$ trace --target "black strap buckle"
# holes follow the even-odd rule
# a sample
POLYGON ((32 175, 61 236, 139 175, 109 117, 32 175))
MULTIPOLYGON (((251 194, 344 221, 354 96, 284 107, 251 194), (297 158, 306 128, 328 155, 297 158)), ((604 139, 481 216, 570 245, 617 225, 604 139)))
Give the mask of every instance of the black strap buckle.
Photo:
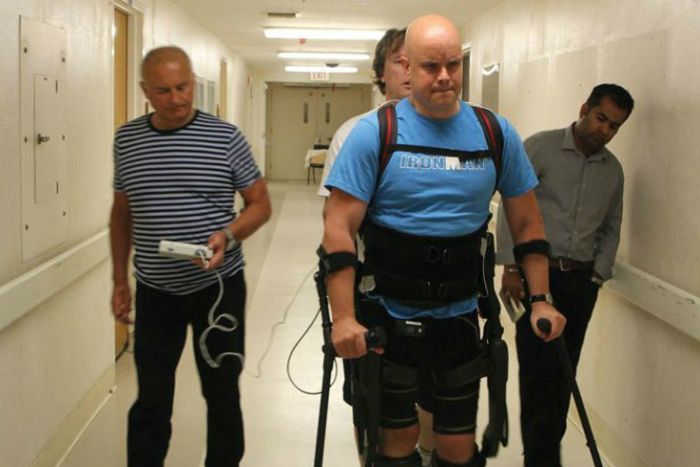
POLYGON ((442 259, 445 252, 446 251, 434 246, 428 246, 426 254, 426 261, 432 264, 441 262, 442 259))
POLYGON ((441 248, 434 246, 428 246, 426 250, 425 261, 431 264, 436 264, 449 265, 459 261, 461 253, 461 257, 466 257, 466 254, 454 248, 441 248))

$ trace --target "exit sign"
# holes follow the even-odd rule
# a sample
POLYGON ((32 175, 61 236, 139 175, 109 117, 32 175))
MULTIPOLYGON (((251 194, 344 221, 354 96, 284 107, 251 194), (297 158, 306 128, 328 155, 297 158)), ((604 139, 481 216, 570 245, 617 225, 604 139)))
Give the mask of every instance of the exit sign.
POLYGON ((310 75, 310 80, 313 81, 329 81, 330 77, 330 75, 328 71, 317 71, 315 72, 311 72, 310 75))

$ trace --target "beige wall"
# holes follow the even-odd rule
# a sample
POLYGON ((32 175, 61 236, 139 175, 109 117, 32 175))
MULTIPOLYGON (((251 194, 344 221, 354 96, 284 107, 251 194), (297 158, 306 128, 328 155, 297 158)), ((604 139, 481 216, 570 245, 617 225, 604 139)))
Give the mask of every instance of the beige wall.
MULTIPOLYGON (((580 105, 597 82, 615 82, 628 88, 638 103, 629 121, 625 124, 610 146, 622 162, 626 175, 625 208, 619 259, 696 296, 700 296, 700 250, 697 246, 700 217, 696 213, 700 190, 700 166, 697 162, 697 149, 700 145, 700 86, 700 62, 700 3, 696 1, 645 0, 549 1, 507 0, 464 27, 464 41, 472 43, 471 99, 478 103, 481 98, 481 66, 500 62, 500 111, 514 123, 523 137, 544 129, 562 127, 576 119, 580 105)), ((612 292, 604 288, 591 325, 579 373, 580 385, 595 426, 601 450, 618 466, 694 466, 700 458, 700 416, 695 394, 700 386, 700 343, 666 324, 612 292)))
MULTIPOLYGON (((4 466, 54 465, 108 394, 113 382, 114 328, 109 308, 111 286, 107 242, 97 234, 105 230, 112 197, 112 35, 113 6, 110 1, 80 0, 0 0, 0 33, 4 46, 0 55, 0 105, 4 111, 0 116, 0 248, 0 294, 13 300, 0 300, 5 306, 0 313, 24 314, 0 331, 0 462, 4 466), (65 116, 68 129, 67 194, 69 233, 66 243, 29 263, 21 263, 20 157, 18 117, 19 109, 19 15, 63 28, 66 32, 68 53, 66 83, 69 104, 65 116), (14 288, 15 278, 23 278, 22 288, 40 284, 35 273, 50 264, 52 257, 79 244, 87 238, 97 238, 98 253, 92 252, 89 263, 75 281, 31 310, 8 309, 26 302, 14 288)), ((248 120, 245 64, 215 38, 171 3, 163 0, 135 0, 132 9, 140 12, 145 32, 140 44, 146 50, 155 45, 176 43, 191 53, 196 73, 209 79, 219 81, 219 59, 226 58, 231 89, 228 96, 229 120, 244 130, 251 128, 248 120)), ((143 112, 143 98, 137 92, 131 96, 132 116, 143 112)))

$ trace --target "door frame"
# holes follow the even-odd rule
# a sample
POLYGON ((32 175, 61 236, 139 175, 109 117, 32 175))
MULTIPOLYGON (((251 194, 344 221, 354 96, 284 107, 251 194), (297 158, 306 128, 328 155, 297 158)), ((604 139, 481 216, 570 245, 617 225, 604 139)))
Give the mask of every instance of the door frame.
POLYGON ((140 71, 140 66, 143 56, 144 38, 143 40, 144 22, 144 14, 141 9, 131 4, 132 2, 124 0, 114 0, 114 8, 120 10, 128 15, 128 39, 127 66, 128 70, 127 89, 127 121, 144 114, 148 111, 146 104, 146 100, 141 91, 139 84, 141 80, 140 71))
MULTIPOLYGON (((122 0, 114 0, 113 11, 119 11, 127 16, 127 56, 126 65, 127 69, 126 88, 126 120, 128 121, 148 111, 147 107, 143 103, 145 99, 140 91, 140 64, 142 59, 143 41, 143 13, 137 8, 122 0)), ((115 321, 115 360, 124 354, 130 343, 130 327, 119 322, 115 321)), ((131 274, 129 274, 132 291, 135 285, 131 274)), ((130 257, 129 268, 132 265, 130 257)), ((115 104, 113 95, 113 106, 115 104)))

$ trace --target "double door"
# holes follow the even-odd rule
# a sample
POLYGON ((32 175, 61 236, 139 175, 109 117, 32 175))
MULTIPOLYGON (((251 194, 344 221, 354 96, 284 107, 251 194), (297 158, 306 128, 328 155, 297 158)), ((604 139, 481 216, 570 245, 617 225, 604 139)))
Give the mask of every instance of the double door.
POLYGON ((280 83, 272 83, 268 85, 267 98, 266 167, 266 178, 274 180, 306 180, 305 158, 307 151, 315 145, 329 145, 338 126, 351 117, 367 111, 371 105, 371 85, 353 85, 320 87, 296 86, 280 83))

